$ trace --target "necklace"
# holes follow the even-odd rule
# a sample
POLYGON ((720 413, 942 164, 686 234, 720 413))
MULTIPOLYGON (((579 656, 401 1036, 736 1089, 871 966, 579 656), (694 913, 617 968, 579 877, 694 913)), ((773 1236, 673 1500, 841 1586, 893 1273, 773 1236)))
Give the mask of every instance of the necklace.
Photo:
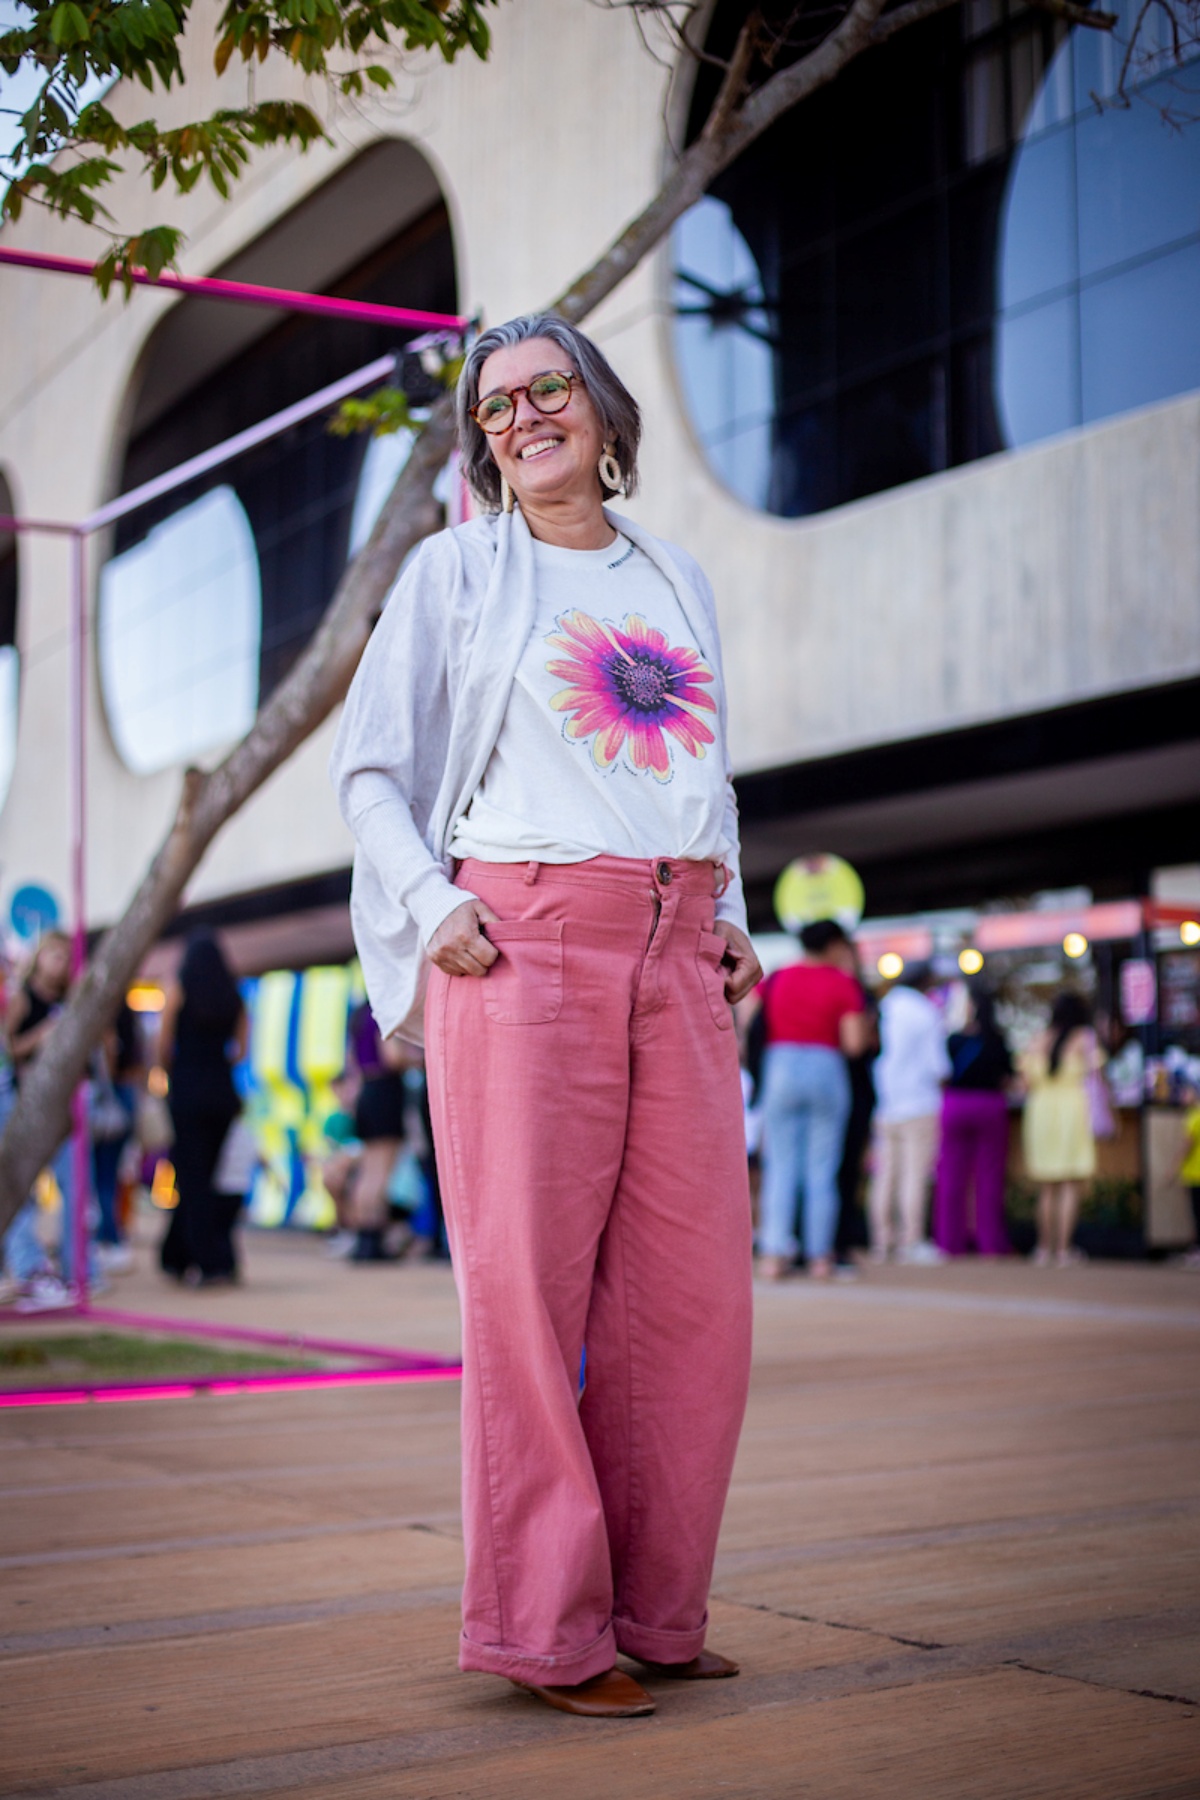
POLYGON ((632 542, 629 542, 625 551, 615 560, 606 565, 609 570, 617 569, 625 563, 634 554, 635 546, 632 542))

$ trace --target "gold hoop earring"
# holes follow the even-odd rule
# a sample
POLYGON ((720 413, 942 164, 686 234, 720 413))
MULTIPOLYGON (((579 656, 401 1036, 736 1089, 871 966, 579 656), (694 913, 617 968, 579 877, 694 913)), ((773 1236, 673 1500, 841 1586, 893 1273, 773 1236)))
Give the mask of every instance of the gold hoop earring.
POLYGON ((502 510, 505 514, 512 514, 514 506, 514 496, 511 487, 506 478, 501 475, 500 481, 502 510))
POLYGON ((598 462, 599 479, 610 492, 620 492, 624 484, 622 472, 615 454, 615 445, 610 442, 604 445, 604 450, 598 462))

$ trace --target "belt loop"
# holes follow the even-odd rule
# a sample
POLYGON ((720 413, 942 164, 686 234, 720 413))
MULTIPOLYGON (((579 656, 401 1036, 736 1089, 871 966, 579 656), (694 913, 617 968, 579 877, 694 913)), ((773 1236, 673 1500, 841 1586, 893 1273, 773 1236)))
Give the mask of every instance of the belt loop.
POLYGON ((531 886, 535 884, 538 878, 540 867, 540 863, 536 860, 531 860, 527 865, 523 878, 525 885, 531 886))

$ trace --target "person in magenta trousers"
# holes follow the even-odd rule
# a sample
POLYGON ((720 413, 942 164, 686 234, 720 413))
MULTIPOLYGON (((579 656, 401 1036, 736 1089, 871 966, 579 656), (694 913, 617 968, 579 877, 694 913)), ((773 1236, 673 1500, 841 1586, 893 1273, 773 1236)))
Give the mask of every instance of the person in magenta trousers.
POLYGON ((1014 1075, 1011 1053, 997 1023, 993 997, 986 989, 971 990, 968 1020, 963 1030, 950 1036, 947 1045, 952 1071, 943 1090, 940 1155, 937 1170, 934 1207, 934 1242, 946 1255, 965 1255, 972 1237, 980 1255, 1007 1255, 1010 1247, 1003 1218, 1009 1130, 1007 1092, 1014 1075), (974 1230, 969 1229, 968 1194, 974 1184, 974 1230))
POLYGON ((351 915, 371 1005, 383 1035, 425 1036, 432 1119, 463 1328, 462 1438, 465 1575, 459 1666, 504 1677, 562 1711, 607 1718, 648 1713, 655 1700, 615 1659, 631 1657, 650 1680, 730 1677, 737 1665, 706 1646, 708 1585, 748 1387, 751 1315, 750 1209, 733 1004, 762 976, 746 931, 716 615, 710 586, 689 556, 603 506, 606 494, 634 489, 641 420, 635 403, 596 346, 562 319, 540 314, 485 331, 467 351, 458 389, 461 466, 485 514, 425 541, 389 599, 349 693, 332 762, 340 803, 357 841, 351 915))

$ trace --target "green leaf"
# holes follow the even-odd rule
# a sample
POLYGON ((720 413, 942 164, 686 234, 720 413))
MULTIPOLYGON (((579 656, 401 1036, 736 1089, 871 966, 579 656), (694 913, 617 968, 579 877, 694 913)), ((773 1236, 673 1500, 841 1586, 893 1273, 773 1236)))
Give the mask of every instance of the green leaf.
POLYGON ((92 34, 86 15, 74 0, 60 0, 60 4, 56 6, 50 20, 50 37, 54 44, 64 48, 77 43, 86 42, 92 34))

